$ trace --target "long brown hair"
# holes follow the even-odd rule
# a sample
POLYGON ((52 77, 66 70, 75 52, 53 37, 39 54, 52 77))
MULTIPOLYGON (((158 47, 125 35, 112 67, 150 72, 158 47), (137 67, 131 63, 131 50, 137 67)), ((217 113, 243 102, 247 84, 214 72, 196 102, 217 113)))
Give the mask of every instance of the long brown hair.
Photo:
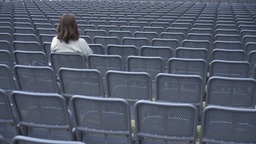
POLYGON ((79 38, 79 34, 78 27, 76 22, 75 15, 70 13, 65 13, 67 14, 63 14, 61 18, 60 17, 60 21, 59 24, 57 28, 57 38, 61 41, 65 41, 65 43, 68 43, 70 39, 71 40, 78 40, 79 38))

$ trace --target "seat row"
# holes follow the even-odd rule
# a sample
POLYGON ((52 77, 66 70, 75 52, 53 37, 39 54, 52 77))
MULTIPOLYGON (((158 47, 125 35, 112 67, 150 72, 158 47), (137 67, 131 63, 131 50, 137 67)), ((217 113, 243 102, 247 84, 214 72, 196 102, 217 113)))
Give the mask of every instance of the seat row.
MULTIPOLYGON (((174 102, 189 102, 201 107, 202 105, 202 101, 206 93, 206 105, 213 103, 226 106, 255 107, 255 79, 251 78, 243 78, 212 76, 207 80, 203 78, 200 74, 194 71, 194 73, 190 71, 186 73, 183 66, 176 68, 176 72, 166 73, 160 73, 153 77, 144 71, 115 71, 111 70, 106 72, 104 76, 101 74, 99 70, 93 69, 60 68, 56 77, 55 72, 49 67, 45 67, 15 66, 14 77, 6 66, 1 65, 1 88, 5 90, 9 93, 14 90, 18 90, 35 92, 54 93, 60 93, 68 99, 74 95, 84 95, 100 97, 118 97, 125 98, 129 101, 133 102, 141 99, 152 100, 162 100, 174 102)), ((196 68, 195 64, 189 63, 195 67, 196 68)), ((177 65, 181 63, 176 62, 177 65)))
MULTIPOLYGON (((35 93, 20 91, 13 91, 10 97, 11 101, 9 101, 8 97, 1 89, 0 94, 1 105, 5 113, 4 117, 0 118, 1 122, 0 133, 5 140, 10 142, 13 137, 17 135, 24 135, 15 137, 13 143, 26 140, 30 142, 35 140, 53 142, 50 140, 41 140, 43 139, 64 140, 75 140, 82 141, 86 143, 117 144, 123 143, 126 144, 153 143, 157 144, 164 143, 196 143, 197 139, 196 133, 197 129, 198 109, 191 104, 183 103, 177 103, 161 102, 141 100, 137 102, 134 107, 135 113, 135 119, 133 127, 131 123, 130 109, 127 101, 119 98, 100 98, 84 96, 73 96, 69 101, 72 115, 70 115, 66 101, 61 95, 50 93, 35 93), (34 137, 35 138, 22 137, 24 136, 34 137), (11 107, 10 102, 12 103, 13 107, 11 107)), ((256 119, 256 110, 247 108, 212 106, 208 106, 203 110, 200 140, 202 144, 211 142, 220 143, 255 143, 256 140, 254 136, 256 129, 255 121, 256 119)))

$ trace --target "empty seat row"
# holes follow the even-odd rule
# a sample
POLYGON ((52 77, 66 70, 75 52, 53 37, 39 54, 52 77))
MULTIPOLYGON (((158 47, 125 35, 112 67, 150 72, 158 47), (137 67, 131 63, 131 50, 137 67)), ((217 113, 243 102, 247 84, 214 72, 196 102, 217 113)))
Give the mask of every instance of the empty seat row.
MULTIPOLYGON (((155 102, 143 100, 136 102, 134 107, 135 113, 135 122, 132 127, 130 116, 130 109, 128 103, 124 99, 114 98, 99 98, 84 96, 75 96, 70 99, 72 117, 69 116, 68 109, 66 102, 61 95, 56 94, 34 93, 17 91, 13 92, 10 98, 13 105, 13 109, 10 105, 8 98, 2 90, 0 96, 1 103, 6 113, 5 117, 0 118, 5 121, 1 122, 0 132, 6 143, 13 139, 13 144, 20 142, 41 142, 56 143, 60 140, 64 143, 68 143, 62 140, 75 140, 82 141, 86 143, 100 143, 104 144, 111 143, 117 144, 121 143, 130 144, 134 143, 134 140, 137 144, 146 142, 161 143, 166 141, 170 142, 195 143, 197 140, 198 110, 195 106, 188 104, 160 102, 155 102), (14 113, 17 117, 13 117, 14 113)), ((201 132, 200 139, 200 143, 214 142, 219 143, 223 142, 242 143, 246 142, 253 143, 256 141, 253 135, 256 131, 255 121, 256 119, 256 113, 255 109, 214 106, 207 106, 203 111, 201 132), (239 131, 241 129, 244 131, 239 131)), ((75 144, 81 142, 72 142, 75 144)))

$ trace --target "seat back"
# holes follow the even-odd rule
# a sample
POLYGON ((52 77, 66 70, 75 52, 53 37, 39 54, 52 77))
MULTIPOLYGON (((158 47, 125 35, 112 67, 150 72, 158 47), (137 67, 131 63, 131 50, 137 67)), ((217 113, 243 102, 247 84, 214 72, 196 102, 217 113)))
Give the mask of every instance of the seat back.
POLYGON ((51 68, 47 66, 32 66, 34 67, 28 66, 17 65, 14 67, 14 71, 17 79, 17 83, 19 90, 37 92, 46 92, 55 93, 59 92, 59 90, 57 84, 56 76, 52 68, 51 68))
POLYGON ((250 77, 250 66, 248 62, 246 61, 231 61, 219 60, 215 60, 210 63, 210 76, 216 76, 233 77, 250 77))
POLYGON ((15 58, 16 64, 21 65, 40 66, 48 66, 48 61, 47 57, 44 52, 38 51, 20 51, 18 50, 14 52, 14 56, 15 58))
POLYGON ((208 68, 206 61, 202 59, 195 59, 177 58, 170 58, 168 62, 168 72, 174 74, 184 74, 193 75, 197 75, 201 76, 204 81, 206 81, 207 76, 207 72, 208 68))
POLYGON ((100 98, 80 96, 74 96, 71 100, 71 106, 74 116, 74 120, 75 124, 74 125, 75 131, 78 135, 77 139, 83 141, 86 143, 99 143, 103 144, 107 143, 118 144, 122 143, 123 144, 132 144, 131 138, 131 134, 130 113, 128 103, 122 99, 114 98, 116 99, 110 98, 100 98))
POLYGON ((222 77, 214 76, 210 78, 209 77, 207 89, 206 104, 209 105, 219 105, 226 106, 241 107, 245 107, 254 108, 255 106, 256 100, 255 91, 256 86, 256 82, 254 79, 250 78, 234 78, 222 77))
POLYGON ((191 75, 171 74, 158 74, 156 80, 156 87, 157 95, 156 93, 157 98, 156 99, 160 101, 178 102, 181 103, 190 103, 196 105, 197 107, 201 107, 201 104, 204 92, 204 84, 203 79, 199 76, 195 75, 191 75))
POLYGON ((202 119, 202 125, 201 130, 200 143, 204 144, 209 143, 220 143, 218 144, 233 143, 237 144, 240 143, 255 143, 256 139, 253 135, 256 131, 255 127, 256 115, 256 110, 254 109, 231 108, 217 106, 209 106, 204 109, 202 119))
POLYGON ((106 75, 104 74, 109 70, 117 70, 122 71, 123 69, 123 61, 121 56, 117 55, 99 55, 93 54, 88 57, 88 64, 90 69, 96 69, 100 71, 102 75, 106 75))
POLYGON ((10 91, 15 90, 16 87, 14 81, 14 77, 13 77, 11 69, 6 65, 2 64, 0 64, 0 89, 2 89, 8 92, 12 92, 10 91))
POLYGON ((50 139, 63 140, 72 140, 73 138, 71 131, 71 122, 69 118, 67 103, 63 96, 57 94, 51 93, 39 93, 20 91, 14 91, 11 96, 14 108, 17 113, 17 122, 20 126, 21 135, 25 135, 33 137, 50 139))
POLYGON ((162 58, 160 57, 155 57, 137 56, 129 56, 127 59, 127 69, 128 71, 137 72, 145 72, 149 73, 150 77, 153 79, 155 79, 155 76, 159 73, 165 72, 164 71, 164 62, 162 58))
POLYGON ((82 68, 80 69, 86 68, 86 60, 84 56, 80 54, 76 53, 69 53, 55 52, 50 54, 52 68, 57 72, 61 67, 76 68, 82 68))
POLYGON ((156 144, 165 143, 168 141, 168 143, 184 143, 188 144, 191 143, 195 143, 196 139, 196 129, 198 116, 196 107, 190 104, 184 104, 170 103, 162 102, 142 101, 138 101, 135 105, 135 138, 137 143, 152 143, 156 144))
POLYGON ((10 143, 13 137, 18 134, 18 132, 16 126, 16 122, 14 118, 13 109, 12 111, 10 100, 9 102, 8 96, 4 90, 0 89, 0 106, 1 110, 0 117, 0 135, 2 136, 4 144, 10 143))
POLYGON ((103 86, 102 77, 99 71, 98 70, 90 69, 83 69, 65 68, 61 68, 58 74, 60 79, 60 83, 62 90, 62 94, 67 97, 72 97, 73 95, 77 95, 96 96, 104 96, 103 86))

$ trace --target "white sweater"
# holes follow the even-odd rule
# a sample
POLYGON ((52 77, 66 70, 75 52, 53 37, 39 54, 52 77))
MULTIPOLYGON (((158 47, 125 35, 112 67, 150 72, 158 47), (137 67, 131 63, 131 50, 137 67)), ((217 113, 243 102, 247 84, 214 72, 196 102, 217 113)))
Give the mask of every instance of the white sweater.
POLYGON ((69 43, 65 43, 64 41, 61 42, 58 38, 57 40, 57 36, 56 36, 52 39, 51 46, 51 52, 76 52, 81 54, 87 57, 88 56, 94 52, 90 49, 90 48, 86 41, 84 39, 80 38, 78 40, 74 41, 75 40, 70 40, 69 43))

